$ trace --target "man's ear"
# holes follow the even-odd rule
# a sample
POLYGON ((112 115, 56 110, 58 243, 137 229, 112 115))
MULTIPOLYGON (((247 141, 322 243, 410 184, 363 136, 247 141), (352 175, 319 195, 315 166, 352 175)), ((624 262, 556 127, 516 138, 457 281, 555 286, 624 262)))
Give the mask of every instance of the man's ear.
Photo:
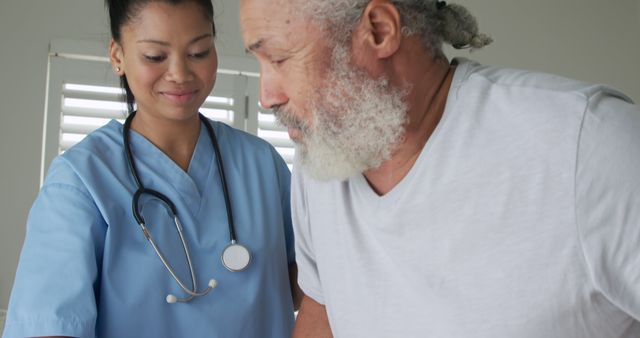
POLYGON ((363 12, 362 18, 356 31, 357 36, 356 40, 361 46, 367 49, 378 58, 387 58, 394 54, 399 48, 402 40, 401 31, 401 18, 398 10, 393 3, 388 0, 371 0, 363 12))
POLYGON ((120 76, 124 75, 124 68, 123 53, 122 46, 117 42, 113 39, 111 39, 109 47, 109 57, 113 68, 116 75, 120 76))

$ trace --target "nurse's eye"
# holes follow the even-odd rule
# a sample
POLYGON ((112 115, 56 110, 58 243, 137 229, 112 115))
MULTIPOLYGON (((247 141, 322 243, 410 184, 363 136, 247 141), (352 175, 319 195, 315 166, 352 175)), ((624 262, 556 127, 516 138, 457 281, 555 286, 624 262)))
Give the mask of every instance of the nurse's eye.
POLYGON ((157 63, 164 61, 166 58, 166 56, 162 55, 144 55, 144 58, 148 61, 152 62, 157 63))
POLYGON ((189 54, 190 57, 197 59, 203 59, 210 55, 211 51, 210 49, 206 50, 201 52, 189 54))

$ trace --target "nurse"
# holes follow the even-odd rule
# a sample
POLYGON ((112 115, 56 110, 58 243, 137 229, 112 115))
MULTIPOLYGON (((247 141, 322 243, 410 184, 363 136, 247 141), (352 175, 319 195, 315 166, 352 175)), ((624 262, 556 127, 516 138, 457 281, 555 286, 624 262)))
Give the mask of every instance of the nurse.
POLYGON ((290 337, 293 325, 294 296, 297 292, 296 276, 289 202, 289 171, 283 160, 269 144, 258 138, 216 122, 202 119, 197 111, 214 86, 217 66, 213 10, 210 0, 171 1, 107 0, 113 38, 110 47, 111 62, 125 89, 130 112, 126 127, 114 120, 97 130, 53 161, 43 186, 29 213, 26 236, 9 305, 4 337, 64 336, 77 337, 290 337), (225 263, 221 258, 232 239, 242 246, 225 263), (186 251, 174 222, 171 203, 181 224, 186 251), (132 202, 140 187, 155 191, 137 196, 138 204, 132 202), (138 221, 145 225, 154 245, 145 236, 138 221), (193 297, 189 293, 205 294, 201 296, 193 297))

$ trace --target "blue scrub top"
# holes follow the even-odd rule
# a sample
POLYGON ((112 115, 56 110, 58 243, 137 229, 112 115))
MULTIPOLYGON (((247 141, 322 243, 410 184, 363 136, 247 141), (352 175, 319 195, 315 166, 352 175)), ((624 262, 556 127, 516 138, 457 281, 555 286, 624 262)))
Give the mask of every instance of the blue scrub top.
MULTIPOLYGON (((263 140, 220 123, 211 122, 221 147, 224 168, 227 178, 238 242, 250 249, 252 260, 246 271, 230 272, 221 263, 221 253, 230 242, 225 203, 213 147, 203 125, 188 171, 184 171, 156 147, 135 131, 131 131, 131 147, 143 185, 166 195, 176 206, 191 254, 199 290, 205 289, 209 279, 215 278, 219 285, 206 296, 196 298, 188 303, 168 304, 164 299, 169 292, 181 298, 187 296, 171 277, 144 236, 132 215, 131 204, 136 185, 125 161, 122 137, 123 125, 113 120, 53 161, 44 184, 29 214, 26 238, 22 251, 11 298, 3 337, 54 335, 82 337, 251 337, 290 337, 294 321, 287 266, 294 261, 293 237, 290 215, 289 195, 290 173, 285 163, 272 146, 263 140)), ((187 262, 172 219, 161 204, 152 198, 145 200, 143 214, 154 239, 180 278, 191 287, 187 262)))

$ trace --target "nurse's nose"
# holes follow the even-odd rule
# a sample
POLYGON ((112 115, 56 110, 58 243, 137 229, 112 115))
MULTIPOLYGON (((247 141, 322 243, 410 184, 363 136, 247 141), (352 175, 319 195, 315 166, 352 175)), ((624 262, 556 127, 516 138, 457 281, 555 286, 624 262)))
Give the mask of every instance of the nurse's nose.
POLYGON ((183 83, 191 81, 194 79, 194 75, 190 67, 188 60, 181 58, 176 58, 170 62, 166 74, 166 80, 177 83, 183 83))

